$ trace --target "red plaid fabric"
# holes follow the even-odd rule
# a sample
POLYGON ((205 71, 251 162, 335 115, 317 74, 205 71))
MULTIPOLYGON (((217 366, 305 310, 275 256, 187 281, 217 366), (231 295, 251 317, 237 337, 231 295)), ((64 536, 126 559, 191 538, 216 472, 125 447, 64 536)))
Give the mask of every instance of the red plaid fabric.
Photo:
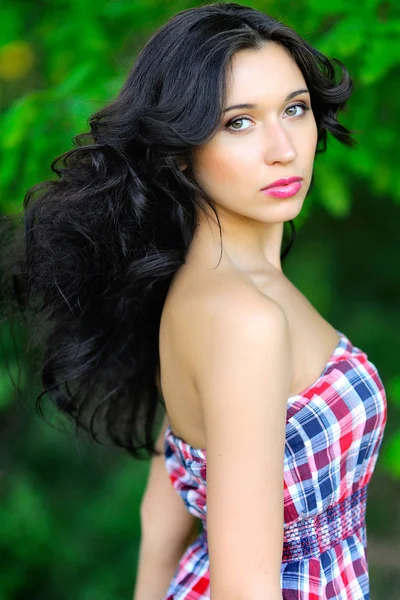
MULTIPOLYGON (((367 538, 365 518, 368 485, 373 473, 381 445, 387 418, 386 394, 377 370, 366 354, 352 344, 339 330, 340 340, 318 380, 303 392, 288 399, 284 464, 284 542, 282 552, 281 579, 283 600, 370 600, 367 557, 367 538)), ((168 428, 165 435, 165 463, 173 485, 182 498, 188 510, 202 521, 203 530, 182 556, 167 592, 162 600, 205 600, 210 598, 209 562, 207 542, 206 467, 206 450, 194 448, 177 436, 168 428)))

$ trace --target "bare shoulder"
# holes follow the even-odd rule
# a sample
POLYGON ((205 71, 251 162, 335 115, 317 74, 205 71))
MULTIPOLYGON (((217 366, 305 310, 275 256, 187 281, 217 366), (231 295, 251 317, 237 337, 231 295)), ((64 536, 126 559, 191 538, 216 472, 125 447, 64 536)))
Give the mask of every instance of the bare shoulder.
POLYGON ((195 297, 190 306, 191 339, 193 346, 196 350, 192 366, 193 370, 198 373, 202 371, 201 358, 208 356, 218 348, 229 359, 229 353, 236 349, 232 346, 233 342, 245 345, 246 356, 250 357, 253 352, 257 353, 256 344, 265 349, 271 344, 286 344, 289 353, 289 324, 285 312, 280 304, 260 291, 252 285, 235 276, 229 276, 221 278, 212 285, 205 286, 195 297))
MULTIPOLYGON (((197 389, 204 411, 211 399, 213 410, 220 404, 214 397, 219 393, 222 400, 231 386, 243 385, 246 398, 252 393, 256 401, 263 393, 263 385, 265 390, 274 385, 280 393, 289 395, 292 372, 292 363, 289 324, 283 308, 275 301, 252 287, 234 278, 227 278, 201 297, 201 307, 197 314, 194 337, 192 341, 196 346, 196 359, 193 369, 197 389)), ((229 404, 223 407, 223 399, 221 409, 229 408, 229 404)))

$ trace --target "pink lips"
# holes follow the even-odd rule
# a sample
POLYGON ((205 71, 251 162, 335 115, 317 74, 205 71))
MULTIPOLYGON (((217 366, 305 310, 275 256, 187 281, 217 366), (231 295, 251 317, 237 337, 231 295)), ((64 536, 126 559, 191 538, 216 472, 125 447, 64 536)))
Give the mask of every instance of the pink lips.
POLYGON ((262 192, 271 196, 279 198, 285 198, 290 197, 294 195, 301 189, 302 185, 302 179, 298 177, 290 177, 292 178, 280 179, 269 185, 268 187, 263 189, 262 192))

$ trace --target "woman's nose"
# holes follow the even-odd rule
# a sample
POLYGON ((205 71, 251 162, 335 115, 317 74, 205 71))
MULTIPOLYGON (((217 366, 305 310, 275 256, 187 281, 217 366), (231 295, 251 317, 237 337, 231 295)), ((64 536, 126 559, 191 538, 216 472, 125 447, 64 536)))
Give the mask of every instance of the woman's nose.
POLYGON ((277 162, 285 163, 289 163, 294 160, 296 156, 296 152, 293 141, 289 133, 282 124, 275 123, 266 128, 265 135, 265 140, 264 153, 265 161, 269 164, 273 164, 277 162))

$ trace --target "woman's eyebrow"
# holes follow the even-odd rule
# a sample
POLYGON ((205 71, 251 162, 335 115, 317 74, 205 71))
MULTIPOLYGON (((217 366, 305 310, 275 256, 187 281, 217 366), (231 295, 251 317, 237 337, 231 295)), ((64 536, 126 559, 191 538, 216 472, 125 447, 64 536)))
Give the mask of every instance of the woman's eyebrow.
MULTIPOLYGON (((241 104, 233 105, 223 110, 224 113, 234 109, 240 109, 244 108, 251 109, 256 109, 258 105, 254 104, 250 104, 249 103, 245 104, 241 104)), ((285 102, 302 93, 309 93, 309 89, 302 89, 290 93, 285 99, 285 102)))

